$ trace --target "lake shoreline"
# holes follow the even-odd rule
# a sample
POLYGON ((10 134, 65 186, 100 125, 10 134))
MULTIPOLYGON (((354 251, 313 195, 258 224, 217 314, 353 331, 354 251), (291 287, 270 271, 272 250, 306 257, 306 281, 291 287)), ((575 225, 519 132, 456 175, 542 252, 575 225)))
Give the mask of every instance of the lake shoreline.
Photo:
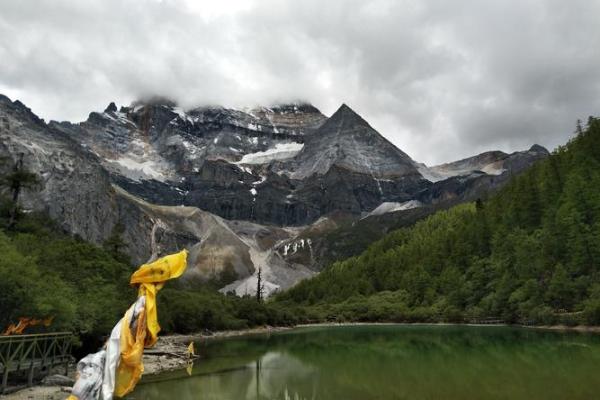
MULTIPOLYGON (((237 330, 230 330, 211 332, 201 332, 193 334, 172 334, 160 336, 155 347, 144 352, 144 376, 150 376, 185 368, 191 360, 188 354, 188 346, 190 342, 196 342, 211 341, 232 338, 238 338, 290 331, 298 328, 360 326, 378 325, 383 326, 399 325, 404 326, 457 326, 496 327, 501 326, 561 332, 600 333, 600 326, 568 326, 564 325, 544 326, 536 326, 501 324, 437 323, 410 323, 388 322, 322 322, 278 327, 266 326, 237 330)), ((39 384, 0 397, 7 400, 23 400, 41 398, 46 400, 63 399, 68 392, 65 387, 53 386, 44 386, 39 384)))
POLYGON ((600 334, 600 326, 576 326, 556 325, 552 326, 534 325, 488 324, 460 323, 412 323, 390 322, 325 322, 321 323, 312 323, 278 327, 268 326, 247 329, 218 331, 209 333, 201 332, 194 334, 174 334, 161 336, 157 345, 160 353, 160 348, 171 348, 170 352, 174 357, 159 359, 151 356, 153 349, 146 351, 144 355, 145 370, 143 375, 153 375, 182 368, 186 366, 189 359, 187 355, 187 349, 190 342, 202 342, 232 338, 238 338, 283 332, 301 328, 335 327, 352 326, 391 326, 395 325, 406 326, 461 326, 484 327, 512 327, 536 330, 544 330, 560 332, 571 332, 600 334))
POLYGON ((321 327, 361 326, 378 325, 389 326, 393 325, 410 326, 428 325, 431 326, 462 326, 487 327, 502 326, 540 330, 563 331, 569 331, 585 333, 600 333, 600 326, 588 326, 580 325, 576 326, 558 325, 530 325, 508 324, 487 324, 465 323, 425 322, 417 322, 413 323, 401 322, 324 322, 320 323, 314 323, 300 324, 289 326, 266 326, 246 329, 217 331, 209 333, 181 334, 175 334, 165 335, 161 337, 164 340, 168 340, 178 343, 194 341, 213 340, 281 332, 300 328, 321 327))

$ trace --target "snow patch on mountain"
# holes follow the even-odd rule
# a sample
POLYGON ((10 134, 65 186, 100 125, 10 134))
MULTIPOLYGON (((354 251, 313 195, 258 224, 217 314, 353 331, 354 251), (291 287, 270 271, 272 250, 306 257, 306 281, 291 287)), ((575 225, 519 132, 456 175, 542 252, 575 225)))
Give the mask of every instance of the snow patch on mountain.
POLYGON ((301 151, 304 146, 302 143, 291 142, 289 143, 278 143, 272 148, 263 151, 247 154, 246 153, 238 163, 239 164, 265 164, 275 160, 282 160, 291 158, 297 155, 301 151))
POLYGON ((503 159, 489 163, 465 162, 458 162, 439 165, 438 166, 428 167, 424 164, 417 164, 417 168, 420 174, 426 179, 432 182, 438 182, 452 177, 469 175, 479 171, 489 175, 500 175, 507 170, 503 166, 503 159))
POLYGON ((432 169, 426 166, 425 164, 419 163, 417 166, 418 171, 423 177, 423 178, 428 180, 431 182, 435 182, 440 181, 445 179, 447 178, 443 176, 432 169))
POLYGON ((285 256, 296 253, 301 249, 305 249, 305 246, 311 247, 312 243, 311 239, 310 238, 308 239, 302 239, 288 243, 283 246, 283 255, 285 256))
POLYGON ((251 168, 241 165, 237 165, 238 168, 242 171, 248 174, 253 175, 253 172, 251 168))
POLYGON ((407 210, 417 208, 422 206, 422 203, 417 200, 411 200, 406 202, 401 203, 397 202, 385 202, 381 204, 376 208, 364 217, 363 219, 372 216, 382 215, 388 213, 399 211, 407 210))
POLYGON ((130 121, 125 113, 116 111, 115 112, 111 111, 106 111, 102 113, 102 116, 107 119, 111 120, 119 124, 121 124, 130 127, 135 127, 135 124, 131 121, 130 121))
POLYGON ((478 168, 474 167, 458 168, 449 168, 445 166, 438 166, 430 168, 431 174, 440 178, 436 180, 443 180, 452 177, 469 175, 477 171, 480 171, 490 175, 499 175, 506 170, 501 167, 494 165, 497 163, 492 163, 478 168))
POLYGON ((139 161, 133 158, 126 156, 113 160, 107 161, 117 168, 121 174, 133 180, 138 181, 145 179, 154 179, 163 182, 167 180, 168 176, 164 171, 169 168, 165 165, 151 160, 139 161))
POLYGON ((487 165, 483 168, 481 170, 486 173, 490 175, 500 175, 507 170, 498 165, 497 166, 495 162, 491 164, 487 165))

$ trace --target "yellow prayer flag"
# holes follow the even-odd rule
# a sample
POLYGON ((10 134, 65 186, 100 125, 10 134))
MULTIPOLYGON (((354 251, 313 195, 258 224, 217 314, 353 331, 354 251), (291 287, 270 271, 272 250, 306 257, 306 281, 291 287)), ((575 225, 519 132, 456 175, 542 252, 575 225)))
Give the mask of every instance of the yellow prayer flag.
POLYGON ((189 346, 188 347, 188 354, 189 356, 193 356, 197 355, 195 353, 194 342, 190 342, 189 346))
MULTIPOLYGON (((131 277, 130 283, 139 286, 138 293, 138 299, 127 311, 123 317, 113 330, 104 350, 83 358, 95 368, 88 368, 86 364, 81 361, 78 365, 78 371, 82 368, 87 368, 91 371, 85 379, 79 377, 73 388, 68 400, 77 400, 79 395, 85 397, 92 391, 96 394, 101 387, 103 399, 109 396, 123 397, 134 389, 144 370, 143 361, 143 354, 144 348, 152 347, 156 343, 160 329, 158 322, 156 304, 156 294, 164 285, 165 281, 181 276, 187 267, 187 250, 181 252, 163 257, 151 263, 142 265, 131 277)), ((42 322, 50 323, 50 320, 42 322)))
POLYGON ((145 296, 145 306, 143 311, 138 314, 135 333, 130 329, 133 312, 124 315, 120 339, 120 361, 117 370, 116 388, 114 392, 115 396, 122 397, 134 389, 144 370, 142 361, 143 349, 151 347, 156 343, 160 329, 158 322, 156 306, 156 293, 163 287, 166 280, 176 278, 182 275, 187 265, 187 250, 161 258, 151 263, 143 265, 131 276, 130 284, 139 284, 138 296, 145 296))
POLYGON ((192 375, 193 369, 193 361, 190 360, 190 361, 187 366, 186 369, 187 374, 190 376, 192 375))
POLYGON ((182 250, 184 251, 163 257, 151 263, 145 264, 139 267, 137 271, 132 276, 130 282, 132 284, 145 283, 158 283, 181 276, 185 270, 187 265, 187 250, 182 250))

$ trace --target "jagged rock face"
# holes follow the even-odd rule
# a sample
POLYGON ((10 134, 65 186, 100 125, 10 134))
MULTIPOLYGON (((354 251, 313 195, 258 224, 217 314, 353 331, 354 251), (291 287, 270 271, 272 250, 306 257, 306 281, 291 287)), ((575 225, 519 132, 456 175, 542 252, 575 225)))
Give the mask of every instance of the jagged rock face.
POLYGON ((411 158, 388 141, 376 131, 363 119, 344 103, 318 130, 315 134, 308 137, 303 149, 293 161, 281 168, 294 179, 304 179, 317 174, 321 175, 325 174, 334 166, 351 171, 369 175, 374 179, 386 179, 402 177, 412 177, 421 178, 411 158))
POLYGON ((268 294, 288 288, 300 280, 314 275, 316 272, 308 267, 312 260, 300 265, 292 260, 285 260, 276 250, 280 243, 291 240, 300 233, 301 229, 286 229, 256 224, 244 221, 229 221, 194 207, 168 206, 161 206, 149 203, 132 195, 119 187, 114 187, 120 212, 124 219, 126 228, 125 240, 129 242, 138 241, 143 254, 155 258, 185 248, 189 249, 188 266, 183 280, 194 280, 219 282, 225 285, 223 292, 233 291, 240 295, 251 294, 256 290, 255 273, 261 267, 265 284, 269 289, 268 294))
POLYGON ((434 179, 434 183, 428 190, 421 193, 417 196, 418 200, 427 204, 434 204, 453 199, 473 199, 484 194, 485 192, 498 188, 507 182, 512 177, 530 166, 535 162, 548 156, 548 151, 540 145, 534 145, 529 150, 507 154, 499 151, 483 153, 477 156, 431 168, 427 173, 448 176, 444 179, 434 179))
MULTIPOLYGON (((0 96, 0 157, 15 161, 22 152, 26 168, 40 176, 41 184, 36 190, 24 191, 19 199, 25 209, 45 211, 67 231, 99 245, 109 236, 118 222, 124 226, 123 238, 134 263, 139 264, 154 258, 186 248, 190 251, 189 264, 185 279, 218 280, 226 276, 226 283, 234 282, 230 289, 236 291, 237 286, 247 284, 259 267, 263 268, 263 276, 272 291, 282 290, 315 273, 305 266, 286 261, 273 249, 279 241, 292 239, 297 230, 264 226, 242 221, 229 221, 194 207, 166 206, 152 204, 136 197, 110 182, 116 175, 111 176, 103 166, 103 161, 64 132, 46 124, 21 104, 0 96)), ((8 162, 2 166, 4 173, 13 166, 8 162)))
POLYGON ((422 164, 418 164, 417 166, 422 175, 431 181, 435 182, 458 176, 464 176, 476 173, 483 173, 489 175, 496 176, 501 175, 505 172, 518 172, 529 166, 534 162, 549 155, 548 151, 543 147, 538 145, 534 145, 528 150, 509 154, 499 151, 495 151, 485 152, 478 155, 460 160, 431 167, 427 167, 422 164))
POLYGON ((332 211, 343 210, 358 214, 368 211, 384 201, 405 201, 429 184, 417 171, 413 160, 386 140, 345 104, 328 120, 315 108, 305 104, 253 109, 244 111, 212 107, 195 109, 185 112, 172 103, 162 101, 148 104, 137 104, 117 111, 113 103, 102 113, 91 113, 88 120, 78 125, 62 123, 53 126, 77 139, 102 159, 114 182, 146 200, 159 204, 196 206, 228 219, 242 219, 285 226, 307 224, 332 211))
POLYGON ((11 162, 22 154, 26 169, 37 174, 41 181, 39 187, 32 190, 25 190, 20 197, 20 202, 25 209, 46 212, 66 231, 98 244, 102 243, 112 232, 118 221, 125 226, 124 239, 128 246, 127 251, 135 263, 143 263, 162 247, 166 250, 177 249, 182 242, 180 233, 158 228, 157 221, 153 220, 136 205, 113 189, 109 173, 102 167, 100 159, 63 132, 47 125, 19 102, 12 102, 4 96, 0 96, 0 157, 5 157, 10 161, 2 166, 6 169, 11 168, 11 162))
POLYGON ((197 206, 227 218, 242 219, 274 223, 281 225, 302 223, 319 216, 306 210, 307 205, 293 204, 288 200, 296 184, 290 183, 289 179, 268 172, 269 161, 293 157, 302 148, 305 138, 319 127, 326 118, 315 108, 305 104, 286 105, 270 108, 257 108, 244 111, 213 107, 198 108, 185 112, 172 103, 162 101, 156 103, 138 104, 116 111, 112 104, 102 113, 91 113, 87 121, 77 125, 66 123, 52 123, 54 127, 75 138, 101 158, 113 181, 147 200, 161 204, 197 206))
POLYGON ((231 162, 241 161, 244 155, 262 152, 282 144, 297 143, 301 148, 305 135, 312 132, 324 122, 325 118, 316 108, 308 105, 289 105, 270 109, 264 108, 244 111, 213 107, 206 107, 185 111, 170 102, 161 101, 147 104, 136 103, 131 107, 123 107, 117 112, 113 103, 102 113, 92 112, 87 121, 80 124, 55 123, 56 127, 75 137, 104 159, 108 170, 136 181, 153 179, 164 182, 169 181, 178 182, 187 174, 198 171, 206 161, 222 159, 231 162))
POLYGON ((431 180, 435 182, 456 176, 464 175, 468 175, 474 172, 479 171, 484 172, 490 175, 499 175, 504 171, 503 167, 503 162, 509 155, 500 151, 490 151, 471 157, 457 161, 434 166, 429 168, 425 175, 429 172, 431 180))
POLYGON ((539 145, 533 145, 530 149, 526 151, 516 152, 511 154, 503 160, 503 168, 504 170, 514 174, 522 171, 528 168, 535 162, 541 159, 546 158, 550 154, 547 149, 539 145))
MULTIPOLYGON (((25 208, 47 211, 65 230, 99 244, 108 237, 117 223, 125 225, 124 239, 135 264, 184 248, 190 249, 188 278, 223 282, 223 292, 233 291, 240 295, 255 293, 257 268, 261 267, 268 292, 284 289, 320 270, 332 249, 332 241, 324 239, 344 226, 345 233, 389 219, 386 213, 406 213, 412 217, 399 220, 413 221, 432 212, 438 207, 472 199, 507 182, 512 176, 549 154, 544 148, 535 145, 527 151, 512 153, 490 152, 457 162, 429 168, 414 161, 386 140, 345 104, 329 120, 311 105, 301 104, 243 110, 208 107, 185 111, 164 100, 136 104, 118 109, 112 102, 103 113, 91 113, 87 121, 77 125, 66 122, 46 124, 22 104, 0 96, 0 156, 15 160, 23 152, 26 167, 41 177, 40 189, 23 192, 21 200, 25 208)), ((347 254, 347 250, 333 250, 337 254, 347 254)))
MULTIPOLYGON (((50 128, 20 102, 12 102, 7 98, 0 95, 0 156, 14 162, 22 153, 25 167, 38 175, 41 181, 39 190, 25 191, 21 197, 25 208, 33 210, 44 210, 67 231, 92 241, 99 242, 109 235, 117 217, 112 212, 116 205, 110 189, 109 174, 100 166, 96 157, 92 154, 82 151, 78 143, 62 133, 50 128)), ((11 167, 12 162, 3 164, 4 172, 11 167)))
POLYGON ((259 120, 258 124, 264 132, 272 131, 273 135, 286 135, 292 138, 305 135, 315 131, 325 122, 326 118, 317 108, 309 104, 301 103, 299 104, 291 104, 275 106, 271 108, 263 107, 248 110, 247 113, 259 120))

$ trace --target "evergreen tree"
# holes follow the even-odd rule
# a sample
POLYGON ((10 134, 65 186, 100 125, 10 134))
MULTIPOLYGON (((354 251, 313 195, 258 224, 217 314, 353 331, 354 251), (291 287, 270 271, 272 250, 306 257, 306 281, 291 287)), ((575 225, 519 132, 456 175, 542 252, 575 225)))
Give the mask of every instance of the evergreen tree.
POLYGON ((30 172, 25 169, 23 163, 24 154, 20 153, 17 160, 14 164, 11 172, 2 178, 0 182, 11 191, 12 206, 9 217, 8 225, 8 229, 13 229, 16 225, 19 214, 19 197, 23 189, 30 189, 36 187, 40 181, 36 174, 30 172))
POLYGON ((132 262, 126 252, 127 245, 123 238, 123 234, 125 231, 124 225, 119 221, 113 228, 111 233, 109 237, 105 240, 103 244, 103 248, 117 260, 126 264, 130 264, 132 262))
POLYGON ((264 287, 262 281, 262 269, 260 266, 258 269, 257 275, 257 279, 256 298, 257 302, 261 303, 263 299, 263 293, 264 287))

